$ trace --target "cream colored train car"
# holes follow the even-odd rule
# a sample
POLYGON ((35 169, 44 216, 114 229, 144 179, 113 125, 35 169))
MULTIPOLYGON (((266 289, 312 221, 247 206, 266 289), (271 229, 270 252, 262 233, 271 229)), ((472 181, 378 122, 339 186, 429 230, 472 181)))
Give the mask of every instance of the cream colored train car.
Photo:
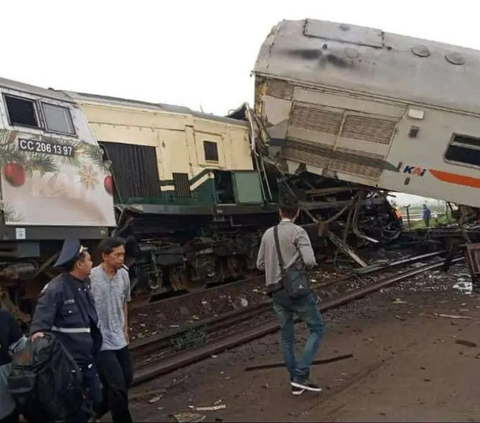
POLYGON ((184 205, 203 207, 214 207, 224 204, 260 204, 264 202, 258 172, 254 170, 249 140, 249 129, 246 122, 238 120, 195 112, 183 107, 68 92, 72 97, 81 104, 93 133, 106 149, 109 157, 113 163, 120 202, 125 203, 167 205, 173 207, 184 205))
POLYGON ((265 199, 266 188, 263 175, 255 169, 250 147, 249 128, 245 121, 194 112, 187 108, 86 94, 69 93, 82 107, 92 131, 105 151, 106 158, 111 161, 118 221, 118 229, 115 233, 127 239, 127 256, 136 296, 144 294, 148 297, 170 291, 188 290, 241 277, 247 269, 254 269, 256 253, 262 232, 277 221, 278 215, 276 208, 265 199))
POLYGON ((480 208, 480 51, 393 34, 370 28, 307 19, 300 21, 283 21, 274 27, 262 46, 255 66, 256 86, 256 110, 266 124, 271 138, 269 147, 285 161, 291 174, 302 164, 312 173, 364 185, 436 198, 480 208))

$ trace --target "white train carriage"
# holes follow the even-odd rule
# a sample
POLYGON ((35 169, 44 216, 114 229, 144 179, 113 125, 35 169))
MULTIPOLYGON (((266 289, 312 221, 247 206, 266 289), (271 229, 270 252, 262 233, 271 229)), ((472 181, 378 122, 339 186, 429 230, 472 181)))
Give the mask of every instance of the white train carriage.
POLYGON ((308 19, 300 21, 283 21, 274 27, 261 48, 254 70, 256 81, 256 111, 267 127, 270 137, 270 151, 286 162, 289 172, 294 173, 301 164, 310 172, 328 177, 379 188, 436 198, 480 208, 480 77, 480 51, 388 33, 375 29, 308 19))

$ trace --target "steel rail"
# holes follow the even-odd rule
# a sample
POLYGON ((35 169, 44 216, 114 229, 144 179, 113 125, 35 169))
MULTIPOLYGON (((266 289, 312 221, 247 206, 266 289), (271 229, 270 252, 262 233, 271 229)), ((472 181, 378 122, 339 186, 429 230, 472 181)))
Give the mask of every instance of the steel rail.
MULTIPOLYGON (((186 325, 184 327, 171 330, 135 342, 130 345, 131 351, 136 355, 142 355, 154 352, 161 348, 168 347, 172 338, 178 337, 189 331, 205 327, 210 331, 221 329, 246 320, 269 309, 271 305, 271 299, 267 298, 251 306, 210 317, 206 319, 186 325)), ((361 276, 382 271, 394 267, 405 264, 409 264, 420 260, 435 257, 445 252, 445 250, 402 259, 383 266, 372 266, 366 269, 362 269, 361 276)), ((338 279, 325 284, 312 284, 312 290, 323 289, 328 286, 345 282, 351 279, 350 275, 349 277, 338 279)))
MULTIPOLYGON (((237 346, 265 336, 280 329, 277 319, 273 319, 255 328, 246 330, 214 341, 196 348, 170 356, 150 366, 142 368, 135 372, 133 383, 134 386, 199 361, 237 346)), ((323 312, 336 308, 401 281, 412 277, 430 270, 434 270, 443 266, 443 261, 432 264, 428 264, 416 269, 400 273, 391 277, 388 277, 365 287, 359 288, 337 298, 319 303, 319 310, 323 312)), ((454 259, 452 263, 456 263, 461 261, 465 258, 462 257, 454 259)), ((294 322, 301 321, 297 317, 294 322)))

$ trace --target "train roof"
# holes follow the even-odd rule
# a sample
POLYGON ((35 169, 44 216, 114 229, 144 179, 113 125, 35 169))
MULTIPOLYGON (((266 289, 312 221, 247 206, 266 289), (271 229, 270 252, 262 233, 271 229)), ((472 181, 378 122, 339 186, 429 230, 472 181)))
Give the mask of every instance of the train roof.
POLYGON ((61 101, 72 103, 74 102, 69 96, 62 92, 52 89, 47 89, 40 87, 4 78, 0 78, 0 87, 9 89, 14 90, 25 93, 39 96, 61 101))
POLYGON ((159 103, 154 103, 142 101, 88 93, 81 93, 63 90, 58 90, 51 88, 47 89, 40 87, 4 78, 0 78, 0 87, 1 87, 29 94, 64 102, 73 103, 81 101, 91 101, 109 104, 122 105, 141 108, 148 108, 153 110, 181 114, 187 114, 204 119, 218 121, 234 125, 247 126, 246 121, 240 117, 219 116, 195 111, 183 106, 174 105, 159 103))
POLYGON ((245 121, 233 118, 198 112, 187 107, 160 103, 155 103, 137 100, 87 93, 64 91, 77 101, 94 102, 115 105, 134 107, 143 109, 147 108, 155 111, 161 111, 179 114, 188 114, 199 118, 227 123, 235 125, 239 125, 244 126, 248 124, 245 121))
POLYGON ((282 21, 274 27, 260 49, 254 71, 258 75, 302 82, 306 84, 337 88, 400 100, 454 109, 474 113, 480 113, 480 51, 462 47, 389 33, 377 29, 309 19, 298 21, 282 21))

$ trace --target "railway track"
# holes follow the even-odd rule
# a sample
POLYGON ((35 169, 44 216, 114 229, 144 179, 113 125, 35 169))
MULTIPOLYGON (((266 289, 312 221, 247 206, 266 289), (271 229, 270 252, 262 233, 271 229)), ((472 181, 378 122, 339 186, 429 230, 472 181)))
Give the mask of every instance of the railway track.
POLYGON ((159 304, 163 305, 179 299, 183 300, 187 300, 200 294, 209 293, 215 291, 229 289, 243 284, 256 278, 262 278, 263 274, 255 275, 250 276, 252 277, 206 286, 208 287, 189 292, 181 291, 169 293, 169 295, 153 301, 151 298, 147 297, 143 299, 137 299, 133 301, 131 308, 133 310, 141 309, 143 311, 156 308, 159 304))
MULTIPOLYGON (((135 359, 135 368, 134 385, 142 383, 218 353, 225 350, 264 336, 278 329, 278 323, 271 311, 271 300, 267 299, 254 305, 197 322, 131 344, 131 349, 135 359), (205 337, 199 346, 179 351, 172 346, 174 341, 196 331, 203 333, 205 337)), ((322 298, 319 304, 320 311, 325 311, 338 307, 398 282, 427 271, 439 268, 443 265, 443 260, 438 258, 445 251, 440 251, 404 259, 382 266, 371 267, 357 272, 356 278, 354 275, 323 284, 319 283, 312 284, 313 291, 322 298), (427 260, 431 262, 418 267, 422 260, 427 260), (356 287, 350 290, 353 278, 356 287)), ((459 258, 456 262, 463 259, 459 258)))
MULTIPOLYGON (((154 378, 168 373, 226 350, 264 336, 279 329, 278 323, 271 311, 271 300, 267 299, 255 305, 197 322, 172 331, 131 344, 131 348, 135 359, 135 367, 134 386, 154 378), (177 339, 192 331, 200 330, 206 333, 206 340, 199 346, 181 351, 176 350, 172 346, 172 340, 177 339)), ((327 298, 319 302, 319 310, 324 311, 336 308, 386 287, 424 272, 440 268, 444 262, 438 257, 445 252, 440 251, 399 260, 388 265, 362 270, 361 281, 356 283, 357 287, 353 289, 347 289, 341 293, 333 292, 330 299, 326 293, 326 289, 334 287, 336 292, 341 286, 351 282, 351 277, 341 279, 323 284, 313 284, 312 288, 316 294, 327 298), (422 260, 431 261, 424 265, 418 266, 422 260), (405 265, 412 267, 404 270, 405 265)), ((459 257, 455 263, 464 259, 459 257)))

